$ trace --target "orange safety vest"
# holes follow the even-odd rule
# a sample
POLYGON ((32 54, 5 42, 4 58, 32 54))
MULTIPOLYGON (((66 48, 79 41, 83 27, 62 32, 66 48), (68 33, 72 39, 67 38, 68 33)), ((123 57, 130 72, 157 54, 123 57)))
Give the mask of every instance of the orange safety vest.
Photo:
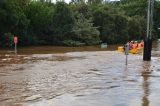
POLYGON ((137 45, 136 44, 132 44, 132 48, 135 49, 136 49, 137 45))
POLYGON ((144 47, 144 42, 141 42, 142 47, 144 47))
POLYGON ((142 43, 138 43, 138 48, 141 48, 142 47, 142 43))

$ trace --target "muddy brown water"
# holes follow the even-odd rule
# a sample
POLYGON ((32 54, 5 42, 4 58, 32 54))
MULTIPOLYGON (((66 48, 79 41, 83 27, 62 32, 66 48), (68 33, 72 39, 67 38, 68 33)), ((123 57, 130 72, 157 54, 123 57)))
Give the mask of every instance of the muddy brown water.
POLYGON ((67 47, 54 47, 48 46, 20 48, 18 50, 18 55, 14 56, 10 49, 1 49, 0 54, 0 106, 159 106, 160 104, 160 64, 160 47, 158 42, 154 42, 153 47, 152 57, 152 61, 148 62, 144 62, 143 59, 142 52, 136 55, 130 54, 128 58, 128 66, 125 65, 125 55, 122 53, 116 51, 118 45, 109 45, 107 49, 102 49, 98 46, 80 47, 73 47, 75 48, 67 47))

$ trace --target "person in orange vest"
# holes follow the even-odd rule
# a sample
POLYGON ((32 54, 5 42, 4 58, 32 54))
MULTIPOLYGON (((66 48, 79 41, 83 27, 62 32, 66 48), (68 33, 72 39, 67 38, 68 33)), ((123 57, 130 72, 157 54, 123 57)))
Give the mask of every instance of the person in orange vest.
POLYGON ((132 49, 136 49, 137 47, 136 40, 134 43, 133 41, 132 48, 132 49))
POLYGON ((135 40, 136 48, 138 48, 138 42, 136 41, 135 40))
POLYGON ((129 44, 129 49, 130 51, 133 47, 133 41, 130 41, 129 44))
POLYGON ((138 43, 138 47, 139 49, 142 48, 142 43, 140 43, 142 42, 138 43))
POLYGON ((141 47, 144 47, 144 41, 142 39, 141 43, 141 47))

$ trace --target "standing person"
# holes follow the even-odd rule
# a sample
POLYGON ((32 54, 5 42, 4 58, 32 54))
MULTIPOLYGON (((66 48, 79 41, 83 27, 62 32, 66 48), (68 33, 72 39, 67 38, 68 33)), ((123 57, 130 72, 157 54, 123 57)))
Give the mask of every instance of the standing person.
POLYGON ((129 49, 130 51, 133 47, 133 41, 130 41, 129 44, 129 49))
POLYGON ((125 48, 128 44, 129 46, 129 51, 130 49, 130 42, 126 42, 128 43, 124 44, 123 49, 124 47, 124 52, 125 50, 125 48))
POLYGON ((144 47, 144 41, 142 39, 141 43, 141 47, 144 47))
POLYGON ((133 42, 132 47, 132 49, 136 49, 136 44, 137 43, 133 42))
POLYGON ((136 48, 138 48, 138 42, 136 40, 135 43, 136 48))

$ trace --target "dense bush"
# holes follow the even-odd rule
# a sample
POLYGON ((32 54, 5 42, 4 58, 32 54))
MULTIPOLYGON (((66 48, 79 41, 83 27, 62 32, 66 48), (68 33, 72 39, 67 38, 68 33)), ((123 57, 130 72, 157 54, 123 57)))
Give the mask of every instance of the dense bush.
MULTIPOLYGON (((37 1, 29 0, 0 0, 0 46, 10 46, 10 40, 14 34, 19 37, 19 45, 63 45, 70 46, 91 45, 98 44, 101 42, 105 42, 114 44, 117 43, 123 43, 129 40, 138 40, 143 39, 146 34, 146 23, 147 11, 146 13, 147 5, 147 0, 121 0, 121 2, 108 2, 100 0, 89 0, 87 3, 82 0, 72 0, 72 2, 68 4, 61 2, 53 3, 49 0, 35 0, 37 1)), ((154 38, 160 37, 160 30, 157 29, 160 27, 160 1, 156 1, 155 4, 154 30, 154 38)))
POLYGON ((85 18, 83 14, 80 14, 80 15, 77 20, 74 26, 73 31, 75 35, 73 38, 77 41, 81 41, 79 42, 86 44, 84 45, 88 45, 99 44, 100 42, 99 34, 100 34, 96 27, 93 27, 93 24, 90 18, 89 20, 85 18))
POLYGON ((14 35, 13 36, 10 32, 8 33, 3 33, 5 34, 1 37, 1 41, 0 44, 4 46, 2 47, 11 47, 13 45, 13 41, 14 35))

